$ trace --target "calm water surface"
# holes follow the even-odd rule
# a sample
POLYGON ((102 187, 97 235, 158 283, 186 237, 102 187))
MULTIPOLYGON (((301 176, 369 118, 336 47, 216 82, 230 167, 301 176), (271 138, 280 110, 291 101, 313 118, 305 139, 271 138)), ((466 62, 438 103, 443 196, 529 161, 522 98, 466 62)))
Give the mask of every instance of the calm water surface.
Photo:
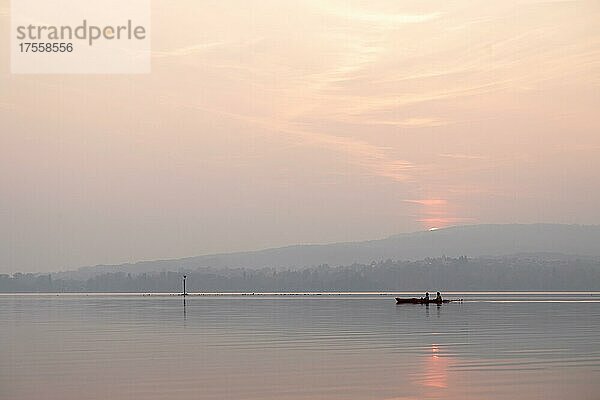
POLYGON ((438 306, 396 305, 392 296, 371 294, 328 296, 190 296, 184 301, 178 296, 101 295, 0 295, 0 399, 84 400, 89 399, 389 399, 600 399, 600 293, 472 293, 447 295, 466 298, 464 303, 438 306))

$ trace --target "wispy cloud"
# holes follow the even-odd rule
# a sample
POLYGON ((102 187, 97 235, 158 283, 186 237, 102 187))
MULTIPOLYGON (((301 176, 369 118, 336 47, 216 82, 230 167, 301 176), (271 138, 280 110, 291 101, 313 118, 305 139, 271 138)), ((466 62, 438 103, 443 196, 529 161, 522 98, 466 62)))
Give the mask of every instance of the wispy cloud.
POLYGON ((453 159, 472 160, 481 160, 487 158, 485 157, 480 155, 476 155, 459 153, 443 153, 438 155, 441 157, 453 159))
POLYGON ((186 108, 223 115, 257 126, 278 135, 285 134, 298 145, 323 147, 335 152, 348 155, 348 162, 366 169, 375 176, 390 179, 396 182, 409 182, 412 178, 412 172, 416 167, 412 162, 391 157, 388 153, 389 148, 372 144, 366 141, 326 133, 297 126, 286 120, 278 120, 274 118, 265 118, 222 111, 200 106, 179 105, 180 108, 186 108))
POLYGON ((336 17, 351 20, 355 22, 370 23, 375 23, 381 26, 394 26, 402 24, 411 24, 427 22, 439 18, 441 13, 437 12, 417 14, 401 13, 387 13, 358 8, 350 5, 346 2, 342 3, 330 1, 319 1, 316 5, 319 9, 328 14, 336 17))
POLYGON ((408 119, 394 120, 390 120, 380 119, 368 120, 364 123, 380 125, 385 125, 403 127, 412 127, 416 128, 423 127, 436 127, 443 126, 448 124, 447 122, 434 118, 406 118, 408 119))
POLYGON ((203 43, 182 47, 166 50, 156 50, 152 51, 152 56, 156 58, 173 57, 177 57, 188 56, 201 53, 217 48, 222 47, 228 43, 225 42, 211 42, 207 43, 203 43))
POLYGON ((350 138, 290 128, 284 129, 285 132, 296 134, 306 139, 313 144, 323 146, 335 151, 344 153, 350 156, 349 161, 354 164, 365 168, 376 176, 390 179, 397 182, 406 182, 411 180, 411 172, 415 169, 415 165, 409 161, 392 158, 387 153, 388 149, 384 147, 374 145, 367 142, 350 138))

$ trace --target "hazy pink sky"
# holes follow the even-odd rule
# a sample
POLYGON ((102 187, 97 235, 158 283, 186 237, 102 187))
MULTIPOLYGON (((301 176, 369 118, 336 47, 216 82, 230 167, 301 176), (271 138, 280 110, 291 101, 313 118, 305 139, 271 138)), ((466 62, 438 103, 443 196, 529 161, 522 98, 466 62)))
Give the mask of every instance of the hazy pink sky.
POLYGON ((9 71, 9 1, 0 0, 0 271, 49 271, 92 264, 178 257, 289 244, 371 239, 402 232, 459 224, 529 222, 600 224, 600 1, 201 1, 153 0, 152 75, 11 75, 9 71))

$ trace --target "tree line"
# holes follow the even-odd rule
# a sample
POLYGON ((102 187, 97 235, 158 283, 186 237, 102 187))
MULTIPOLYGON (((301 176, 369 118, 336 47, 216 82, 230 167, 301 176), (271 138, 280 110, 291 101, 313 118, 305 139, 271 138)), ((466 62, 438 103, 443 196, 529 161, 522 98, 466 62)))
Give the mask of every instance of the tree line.
POLYGON ((510 290, 540 291, 557 290, 589 291, 600 290, 600 259, 586 259, 550 260, 530 258, 456 258, 442 257, 413 261, 399 261, 389 260, 367 264, 355 264, 347 266, 334 266, 322 265, 304 269, 250 268, 218 268, 205 267, 148 273, 135 273, 124 271, 105 273, 83 280, 59 278, 52 274, 29 274, 20 273, 0 275, 0 292, 7 293, 40 292, 167 292, 171 293, 180 292, 182 275, 187 275, 187 292, 284 292, 415 291, 436 290, 449 291, 510 290))

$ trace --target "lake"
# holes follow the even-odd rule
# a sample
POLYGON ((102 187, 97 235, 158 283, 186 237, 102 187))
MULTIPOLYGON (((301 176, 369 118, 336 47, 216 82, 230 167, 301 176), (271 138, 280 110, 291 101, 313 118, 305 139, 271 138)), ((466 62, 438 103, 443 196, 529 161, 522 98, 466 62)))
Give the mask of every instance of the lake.
MULTIPOLYGON (((465 302, 440 305, 396 305, 392 295, 368 294, 187 296, 122 294, 80 295, 0 295, 0 400, 171 399, 397 399, 600 399, 600 293, 582 293, 448 293, 447 298, 464 298, 465 302)), ((409 298, 416 294, 398 294, 409 298)))

